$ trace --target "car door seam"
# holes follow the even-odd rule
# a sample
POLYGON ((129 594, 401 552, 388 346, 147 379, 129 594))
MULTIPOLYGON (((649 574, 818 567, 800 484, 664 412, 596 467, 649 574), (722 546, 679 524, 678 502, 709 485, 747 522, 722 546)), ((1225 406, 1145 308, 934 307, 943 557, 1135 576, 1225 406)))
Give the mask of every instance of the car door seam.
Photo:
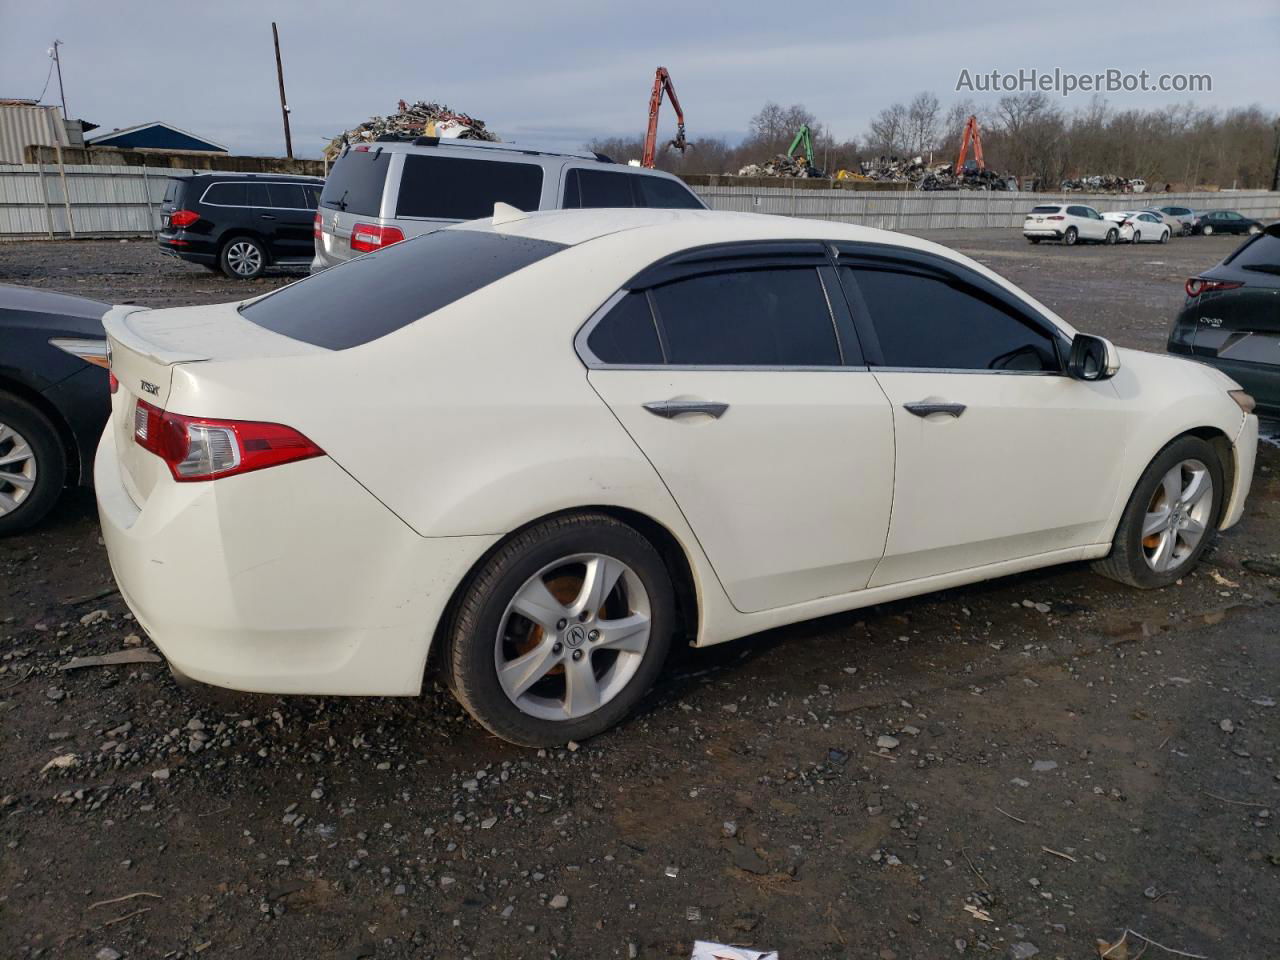
POLYGON ((889 510, 881 556, 872 570, 864 589, 869 589, 886 557, 888 544, 893 525, 897 494, 897 452, 898 446, 896 424, 897 426, 897 415, 890 397, 874 370, 870 370, 871 375, 884 397, 889 408, 890 435, 892 455, 891 460, 891 489, 889 510))

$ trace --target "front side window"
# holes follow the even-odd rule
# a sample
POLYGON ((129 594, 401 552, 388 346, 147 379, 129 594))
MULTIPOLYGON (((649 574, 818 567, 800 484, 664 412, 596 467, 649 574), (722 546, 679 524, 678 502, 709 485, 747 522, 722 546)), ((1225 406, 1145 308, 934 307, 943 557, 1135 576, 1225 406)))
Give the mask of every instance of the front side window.
POLYGON ((543 173, 541 166, 529 163, 406 154, 397 201, 397 216, 460 220, 478 219, 492 216, 495 203, 502 202, 527 212, 537 211, 540 207, 543 173))
POLYGON ((701 201, 687 188, 681 184, 663 177, 644 175, 632 175, 639 195, 638 205, 651 208, 676 209, 706 209, 701 201))
POLYGON ((293 209, 304 209, 308 208, 302 185, 298 184, 276 183, 267 184, 270 197, 270 206, 278 208, 293 209))
POLYGON ((269 188, 267 184, 263 183, 245 183, 246 191, 246 205, 253 207, 268 207, 273 205, 269 188))
POLYGON ((816 267, 784 267, 714 273, 679 279, 652 289, 653 300, 666 342, 668 363, 679 365, 784 367, 791 366, 839 366, 842 361, 831 314, 816 267))
POLYGON ((956 281, 929 274, 867 267, 843 267, 840 274, 853 303, 862 303, 879 341, 884 366, 905 368, 1043 372, 1061 370, 1052 337, 993 298, 956 281))

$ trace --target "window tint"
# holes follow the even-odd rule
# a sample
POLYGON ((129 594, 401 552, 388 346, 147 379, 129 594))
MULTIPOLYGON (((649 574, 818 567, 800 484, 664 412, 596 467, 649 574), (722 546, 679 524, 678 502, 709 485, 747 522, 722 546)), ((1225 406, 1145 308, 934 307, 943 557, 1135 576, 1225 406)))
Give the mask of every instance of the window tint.
POLYGON ((176 199, 181 181, 174 179, 170 179, 167 184, 163 199, 163 203, 173 203, 176 199))
POLYGON ((633 291, 624 296, 595 327, 588 338, 587 344, 592 353, 602 362, 616 364, 662 364, 663 356, 647 295, 642 291, 633 291))
POLYGON ((636 205, 631 182, 636 178, 628 174, 575 168, 569 171, 566 180, 564 207, 568 209, 579 208, 630 208, 636 205))
POLYGON ((245 183, 246 195, 246 204, 253 207, 263 207, 272 206, 270 191, 267 184, 263 183, 245 183))
POLYGON ((351 149, 336 161, 330 169, 320 201, 322 206, 362 216, 378 216, 380 212, 384 183, 391 155, 376 146, 368 150, 351 149))
POLYGON ((1031 213, 1036 214, 1055 214, 1059 212, 1061 208, 1056 205, 1041 205, 1033 207, 1031 213))
POLYGON ((202 198, 202 202, 212 204, 228 206, 244 206, 246 202, 245 184, 242 182, 238 183, 224 182, 214 184, 208 187, 202 198))
POLYGON ((492 216, 495 202, 507 203, 523 211, 539 210, 542 182, 542 168, 534 164, 406 154, 398 198, 397 216, 469 220, 492 216))
POLYGON ((308 209, 308 205, 303 191, 303 187, 299 184, 272 183, 268 185, 270 200, 270 206, 279 208, 308 209))
POLYGON ((745 366, 835 366, 842 363, 833 324, 816 268, 773 268, 712 274, 681 279, 654 289, 653 295, 668 347, 668 363, 677 364, 745 366))
POLYGON ((323 187, 321 185, 303 185, 305 197, 306 209, 314 210, 318 207, 323 187))
POLYGON ((681 184, 661 177, 640 175, 632 175, 639 194, 639 205, 652 208, 683 209, 704 209, 702 202, 687 188, 681 184))
POLYGON ((239 312, 247 319, 277 333, 330 349, 342 349, 373 341, 564 248, 561 244, 472 230, 442 230, 393 245, 333 267, 242 306, 239 312))
POLYGON ((987 370, 1058 371, 1060 367, 1052 338, 978 292, 931 276, 896 271, 843 267, 842 279, 856 304, 860 294, 877 335, 886 367, 987 370))
POLYGON ((1073 216, 1082 217, 1086 217, 1087 219, 1088 214, 1084 207, 1076 206, 1071 206, 1067 208, 1067 213, 1073 216))

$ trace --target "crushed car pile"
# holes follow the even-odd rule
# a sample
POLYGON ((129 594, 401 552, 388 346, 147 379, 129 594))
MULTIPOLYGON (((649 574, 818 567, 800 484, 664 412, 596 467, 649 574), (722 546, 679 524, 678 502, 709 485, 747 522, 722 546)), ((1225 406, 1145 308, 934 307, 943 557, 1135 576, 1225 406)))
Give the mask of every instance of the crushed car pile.
POLYGON ((326 148, 325 154, 331 160, 337 156, 347 144, 372 142, 384 135, 396 135, 409 137, 424 136, 480 140, 495 142, 501 138, 485 128, 485 123, 466 114, 457 112, 443 104, 420 100, 410 104, 400 99, 396 113, 384 116, 375 116, 334 138, 326 148))
POLYGON ((827 174, 819 168, 807 163, 803 157, 795 157, 784 154, 780 154, 762 164, 750 164, 739 169, 737 175, 747 177, 826 178, 827 174))
POLYGON ((1073 192, 1077 191, 1119 193, 1143 192, 1146 185, 1142 179, 1133 179, 1111 175, 1093 175, 1074 179, 1067 179, 1062 181, 1060 186, 1063 191, 1073 192))

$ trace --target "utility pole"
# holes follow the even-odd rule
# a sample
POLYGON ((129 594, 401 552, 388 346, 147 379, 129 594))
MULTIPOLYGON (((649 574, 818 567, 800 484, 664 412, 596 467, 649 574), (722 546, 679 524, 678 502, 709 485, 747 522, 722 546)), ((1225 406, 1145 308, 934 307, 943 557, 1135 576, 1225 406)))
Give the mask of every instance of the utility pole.
POLYGON ((287 158, 293 159, 289 116, 290 112, 286 98, 278 33, 276 22, 272 22, 272 27, 279 88, 279 92, 284 130, 287 158))
POLYGON ((51 48, 50 54, 55 62, 59 84, 59 88, 63 114, 63 119, 69 119, 66 103, 60 64, 59 47, 63 42, 59 39, 55 39, 51 48))
POLYGON ((1272 185, 1272 190, 1280 191, 1280 123, 1278 123, 1276 129, 1276 157, 1272 185))

